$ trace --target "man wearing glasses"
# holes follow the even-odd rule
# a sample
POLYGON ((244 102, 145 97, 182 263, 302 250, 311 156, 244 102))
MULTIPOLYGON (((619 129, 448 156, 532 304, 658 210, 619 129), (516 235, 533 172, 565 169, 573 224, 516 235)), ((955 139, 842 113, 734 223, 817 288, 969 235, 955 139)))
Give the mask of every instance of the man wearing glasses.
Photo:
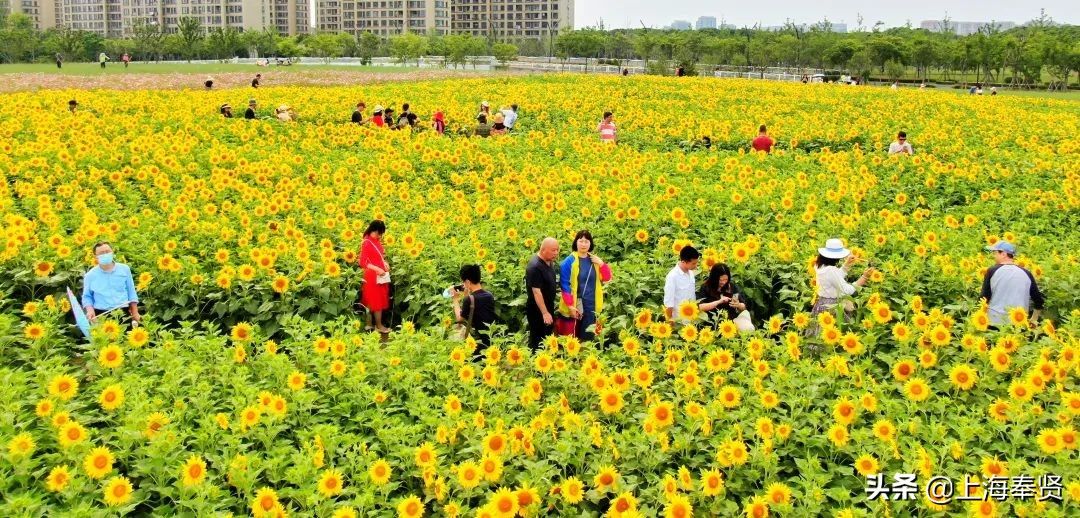
POLYGON ((898 133, 897 140, 890 144, 888 154, 905 154, 909 156, 913 154, 913 147, 907 142, 906 133, 902 131, 898 133))

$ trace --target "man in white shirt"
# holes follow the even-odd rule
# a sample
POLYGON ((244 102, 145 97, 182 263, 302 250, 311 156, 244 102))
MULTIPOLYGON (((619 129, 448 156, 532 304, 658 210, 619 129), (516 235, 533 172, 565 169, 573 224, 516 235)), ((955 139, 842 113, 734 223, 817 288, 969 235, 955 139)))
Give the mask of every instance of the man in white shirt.
POLYGON ((695 275, 701 254, 692 246, 687 245, 681 249, 679 262, 666 276, 664 291, 664 298, 665 314, 669 322, 675 321, 679 305, 686 301, 696 301, 696 288, 695 275))
POLYGON ((895 154, 905 154, 909 156, 913 154, 913 149, 909 142, 907 142, 906 136, 906 132, 900 131, 897 136, 897 140, 890 144, 888 152, 890 155, 895 154))
POLYGON ((518 108, 518 104, 511 104, 510 108, 505 108, 500 110, 504 117, 504 124, 508 130, 513 130, 518 116, 517 112, 518 108))

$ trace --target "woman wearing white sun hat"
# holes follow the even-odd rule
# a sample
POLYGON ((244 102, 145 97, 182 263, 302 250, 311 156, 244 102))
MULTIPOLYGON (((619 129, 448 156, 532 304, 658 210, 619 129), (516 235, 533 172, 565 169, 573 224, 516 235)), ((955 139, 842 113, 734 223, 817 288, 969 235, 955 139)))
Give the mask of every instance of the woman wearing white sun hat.
MULTIPOLYGON (((849 284, 846 280, 846 276, 851 266, 857 259, 849 249, 845 248, 842 240, 838 238, 832 238, 827 240, 824 247, 818 249, 819 255, 815 262, 815 267, 817 291, 817 298, 811 314, 816 315, 830 310, 844 298, 854 294, 858 288, 864 286, 874 270, 872 267, 868 268, 857 281, 849 284), (843 265, 838 267, 840 260, 845 259, 843 265)), ((849 312, 854 309, 850 301, 844 301, 845 312, 849 312)))

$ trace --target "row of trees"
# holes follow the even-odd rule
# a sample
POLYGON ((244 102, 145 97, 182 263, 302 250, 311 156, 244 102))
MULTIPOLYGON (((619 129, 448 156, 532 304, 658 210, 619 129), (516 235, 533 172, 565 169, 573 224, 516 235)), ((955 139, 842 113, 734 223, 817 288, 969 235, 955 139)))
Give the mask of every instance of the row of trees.
POLYGON ((292 58, 302 56, 330 59, 338 57, 358 57, 366 61, 376 56, 392 56, 403 63, 416 62, 423 56, 441 56, 449 66, 465 66, 469 56, 492 55, 504 63, 517 58, 518 46, 505 42, 491 42, 486 38, 469 35, 425 36, 408 33, 384 40, 369 32, 362 33, 357 37, 344 33, 320 33, 290 37, 282 36, 272 29, 241 32, 231 28, 204 28, 195 18, 180 18, 176 32, 166 33, 154 25, 136 25, 130 38, 106 39, 96 33, 63 28, 37 32, 29 18, 21 14, 14 14, 0 21, 0 62, 25 62, 50 61, 57 54, 67 61, 93 61, 102 50, 110 55, 131 54, 136 60, 155 61, 166 59, 230 59, 237 56, 292 58))
POLYGON ((894 79, 905 77, 913 68, 916 79, 1024 84, 1032 85, 1046 82, 1061 87, 1068 83, 1071 74, 1080 72, 1080 26, 1059 26, 1044 18, 1005 32, 994 25, 986 26, 976 34, 961 37, 949 32, 934 32, 908 27, 839 33, 834 32, 827 21, 806 28, 789 23, 783 30, 772 31, 753 29, 676 31, 643 29, 605 31, 597 29, 586 29, 560 34, 553 43, 557 56, 600 57, 620 62, 627 59, 641 59, 652 72, 660 73, 679 65, 692 75, 700 65, 747 67, 763 71, 767 68, 780 67, 801 71, 834 69, 864 76, 872 75, 894 79))
POLYGON ((370 32, 358 35, 320 33, 286 38, 270 30, 241 32, 231 29, 203 29, 195 19, 183 18, 175 33, 163 33, 157 26, 136 26, 130 39, 106 39, 93 33, 61 29, 37 32, 28 18, 18 13, 0 21, 0 60, 8 62, 49 60, 55 52, 70 60, 92 60, 100 50, 113 54, 127 52, 139 59, 225 59, 237 56, 309 56, 322 58, 391 56, 404 63, 417 62, 423 56, 440 56, 451 66, 465 66, 468 56, 491 55, 506 63, 519 55, 600 58, 620 65, 627 59, 642 59, 651 73, 667 73, 681 65, 688 74, 695 74, 699 65, 747 67, 762 71, 769 67, 782 67, 803 71, 832 69, 864 76, 899 78, 914 68, 915 78, 1027 85, 1047 83, 1052 87, 1066 87, 1073 73, 1080 73, 1080 26, 1057 25, 1045 16, 1006 32, 991 24, 971 36, 959 37, 950 31, 934 32, 906 27, 882 30, 880 25, 847 33, 835 33, 827 21, 807 27, 790 23, 778 32, 754 28, 684 31, 643 29, 607 31, 593 28, 563 32, 552 37, 508 43, 467 35, 428 35, 406 34, 383 40, 370 32))

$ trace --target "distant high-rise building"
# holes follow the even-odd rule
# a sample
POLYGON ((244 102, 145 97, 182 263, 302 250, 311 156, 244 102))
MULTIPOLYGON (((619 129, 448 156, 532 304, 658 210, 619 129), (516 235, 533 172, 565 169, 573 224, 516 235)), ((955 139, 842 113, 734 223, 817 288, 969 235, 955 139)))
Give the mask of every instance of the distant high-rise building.
POLYGON ((704 29, 717 29, 717 21, 716 17, 710 16, 701 16, 696 20, 695 28, 699 30, 704 29))
POLYGON ((669 28, 676 30, 689 30, 693 28, 690 22, 683 20, 674 20, 669 28))
POLYGON ((310 31, 310 12, 308 0, 9 0, 10 12, 27 14, 39 31, 62 26, 76 30, 93 32, 107 38, 118 38, 131 36, 135 27, 144 24, 160 27, 166 33, 176 32, 180 18, 195 18, 204 29, 231 28, 242 31, 255 30, 271 27, 284 35, 304 34, 310 31))
POLYGON ((272 4, 275 0, 124 0, 122 15, 123 35, 131 35, 135 27, 143 24, 161 27, 164 32, 171 33, 176 32, 181 18, 195 18, 204 29, 231 28, 240 31, 260 30, 272 26, 281 34, 290 35, 308 33, 308 12, 307 3, 302 0, 295 4, 293 17, 295 24, 289 24, 288 3, 279 7, 272 4), (276 13, 283 13, 281 23, 277 23, 276 13))
POLYGON ((450 0, 345 1, 339 0, 317 0, 316 6, 318 30, 356 34, 368 32, 384 37, 410 32, 426 35, 431 32, 438 34, 448 34, 450 27, 450 0))
POLYGON ((61 25, 72 29, 93 32, 107 38, 118 38, 123 36, 122 7, 121 0, 61 0, 59 3, 61 7, 61 25))
POLYGON ((396 0, 382 1, 316 0, 317 24, 319 30, 353 33, 371 32, 383 38, 406 32, 421 34, 469 34, 486 37, 498 41, 508 41, 553 37, 564 28, 573 28, 574 0, 396 0))
POLYGON ((490 37, 494 40, 507 41, 526 39, 537 39, 556 36, 562 29, 574 29, 574 0, 451 0, 451 32, 490 37))
POLYGON ((60 24, 60 14, 57 0, 7 0, 4 4, 0 6, 0 10, 7 14, 13 14, 17 13, 26 15, 38 30, 44 30, 56 27, 60 24))
POLYGON ((961 36, 965 36, 977 33, 983 28, 992 25, 1001 30, 1007 30, 1017 27, 1016 23, 1008 21, 1002 22, 979 22, 947 21, 947 28, 945 20, 925 20, 920 23, 920 28, 928 30, 932 32, 944 32, 947 30, 961 36))

